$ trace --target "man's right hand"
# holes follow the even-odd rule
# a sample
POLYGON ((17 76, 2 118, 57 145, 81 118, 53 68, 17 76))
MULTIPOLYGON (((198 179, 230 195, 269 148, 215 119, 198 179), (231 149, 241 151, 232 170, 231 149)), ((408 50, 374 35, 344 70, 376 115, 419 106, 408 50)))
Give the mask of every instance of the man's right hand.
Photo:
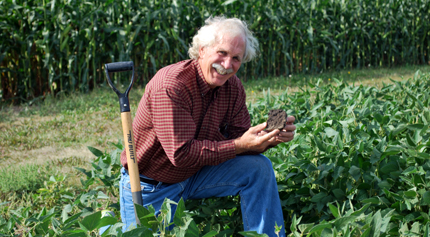
POLYGON ((266 127, 266 122, 250 128, 240 137, 234 140, 236 150, 236 154, 240 154, 244 152, 252 151, 257 152, 264 152, 268 146, 275 145, 277 136, 280 132, 280 130, 276 129, 270 132, 265 134, 261 133, 266 127))

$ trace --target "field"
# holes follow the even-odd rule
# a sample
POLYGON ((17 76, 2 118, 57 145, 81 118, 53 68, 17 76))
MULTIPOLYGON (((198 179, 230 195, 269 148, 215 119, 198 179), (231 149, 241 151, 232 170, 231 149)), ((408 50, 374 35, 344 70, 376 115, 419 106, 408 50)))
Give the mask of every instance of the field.
MULTIPOLYGON (((297 134, 294 141, 266 152, 274 165, 284 212, 286 231, 293 236, 307 235, 316 236, 427 236, 429 228, 430 189, 428 175, 430 168, 429 157, 429 101, 430 66, 382 69, 365 69, 316 74, 299 74, 284 78, 268 78, 245 83, 253 125, 265 121, 269 108, 281 108, 297 118, 297 134)), ((17 106, 3 104, 0 113, 1 174, 0 179, 0 232, 7 236, 26 234, 49 236, 95 236, 99 227, 108 223, 121 226, 117 218, 100 218, 100 210, 111 209, 118 215, 116 182, 119 168, 118 158, 121 134, 119 112, 116 96, 110 89, 101 87, 88 94, 69 94, 17 106)), ((132 236, 138 232, 151 235, 150 228, 164 230, 163 234, 175 234, 183 237, 185 233, 210 236, 219 233, 229 235, 242 231, 238 197, 229 197, 195 202, 180 203, 174 223, 183 229, 165 230, 166 213, 157 219, 144 209, 140 216, 146 225, 122 236, 132 236)), ((132 91, 130 98, 134 112, 144 89, 136 87, 132 91)), ((166 203, 164 210, 168 213, 170 203, 166 203)), ((111 235, 119 236, 114 230, 111 235)))
MULTIPOLYGON (((246 64, 238 72, 246 87, 248 108, 254 125, 266 121, 268 110, 281 108, 296 117, 297 134, 294 140, 267 151, 265 155, 271 159, 277 179, 285 221, 282 225, 290 236, 430 236, 430 143, 429 139, 430 67, 430 1, 338 0, 323 1, 315 0, 226 0, 137 0, 129 1, 111 0, 77 1, 55 0, 6 0, 0 2, 0 236, 97 236, 100 226, 113 225, 105 235, 118 236, 264 236, 253 233, 243 233, 238 196, 174 203, 167 200, 160 216, 154 217, 154 210, 140 208, 138 215, 143 225, 126 233, 116 232, 121 225, 118 209, 118 195, 119 153, 122 149, 122 137, 117 96, 107 87, 102 68, 105 63, 133 60, 136 67, 136 82, 130 96, 132 112, 136 109, 147 82, 161 67, 187 58, 187 50, 193 36, 208 16, 222 15, 246 20, 259 42, 259 59, 246 64), (179 205, 173 220, 175 227, 168 228, 170 205, 179 205), (112 210, 116 217, 100 217, 103 210, 112 210)), ((129 76, 113 77, 117 88, 129 83, 129 76)))
POLYGON ((193 36, 207 17, 221 15, 245 20, 260 42, 259 49, 262 60, 256 60, 244 65, 241 70, 243 81, 264 77, 295 75, 301 73, 316 73, 343 70, 413 65, 427 65, 430 61, 430 0, 411 1, 407 0, 388 1, 382 0, 333 0, 327 1, 305 0, 267 0, 230 0, 226 1, 210 0, 138 0, 128 1, 112 0, 76 1, 60 0, 51 1, 41 0, 7 0, 0 3, 0 74, 2 79, 0 86, 0 99, 16 103, 37 100, 51 94, 80 91, 87 92, 105 82, 102 68, 105 63, 133 60, 137 67, 136 83, 143 86, 159 68, 187 58, 187 50, 193 36))

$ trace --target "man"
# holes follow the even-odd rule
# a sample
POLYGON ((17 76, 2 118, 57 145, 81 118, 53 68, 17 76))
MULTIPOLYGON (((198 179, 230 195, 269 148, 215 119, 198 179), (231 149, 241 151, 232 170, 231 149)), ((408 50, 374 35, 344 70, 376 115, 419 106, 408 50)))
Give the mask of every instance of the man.
MULTIPOLYGON (((236 74, 242 63, 247 62, 255 57, 258 43, 243 21, 233 18, 216 17, 207 19, 205 24, 194 37, 189 53, 191 59, 162 68, 147 85, 136 114, 133 125, 144 206, 153 205, 155 209, 159 210, 164 199, 168 198, 177 202, 181 197, 185 200, 234 195, 240 195, 245 230, 252 230, 274 236, 275 224, 284 225, 281 206, 276 181, 271 163, 267 158, 260 153, 280 143, 291 141, 294 136, 294 117, 288 117, 286 126, 282 131, 276 130, 269 132, 264 131, 265 123, 252 127, 246 105, 245 91, 236 74)), ((131 225, 136 223, 130 186, 125 151, 120 158, 123 166, 120 184, 120 196, 121 216, 125 230, 131 225)), ((285 231, 281 230, 280 236, 285 236, 285 231)))

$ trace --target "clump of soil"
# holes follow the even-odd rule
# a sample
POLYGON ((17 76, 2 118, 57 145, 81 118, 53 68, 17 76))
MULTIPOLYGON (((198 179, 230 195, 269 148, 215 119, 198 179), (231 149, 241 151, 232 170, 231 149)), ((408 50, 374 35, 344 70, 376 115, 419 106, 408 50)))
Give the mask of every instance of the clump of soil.
POLYGON ((266 130, 269 131, 276 129, 282 130, 286 124, 287 120, 287 114, 284 110, 280 109, 275 109, 277 110, 270 110, 269 115, 269 117, 267 121, 267 125, 266 130))

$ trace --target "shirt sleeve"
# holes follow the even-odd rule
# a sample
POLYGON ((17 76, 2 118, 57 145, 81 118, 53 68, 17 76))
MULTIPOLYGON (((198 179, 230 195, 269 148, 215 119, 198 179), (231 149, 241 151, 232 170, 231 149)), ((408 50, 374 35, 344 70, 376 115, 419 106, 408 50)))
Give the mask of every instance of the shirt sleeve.
POLYGON ((153 116, 152 120, 155 132, 167 156, 173 165, 177 167, 200 167, 206 165, 216 165, 235 157, 235 148, 233 140, 219 141, 211 141, 207 140, 199 141, 194 139, 197 127, 192 117, 192 101, 186 98, 192 98, 184 92, 178 89, 166 88, 162 88, 153 94, 150 102, 153 116))
MULTIPOLYGON (((242 136, 251 126, 251 122, 249 112, 246 103, 246 94, 242 85, 239 89, 238 95, 235 101, 236 101, 233 115, 231 119, 230 118, 230 123, 227 129, 229 135, 229 139, 235 139, 242 136)), ((259 152, 247 151, 240 154, 243 155, 253 155, 260 154, 259 152)), ((266 151, 275 146, 270 146, 265 149, 266 151)))
POLYGON ((238 90, 237 97, 233 99, 235 100, 233 111, 232 109, 232 114, 227 125, 227 131, 229 135, 228 138, 231 139, 235 139, 241 137, 251 126, 250 116, 247 108, 246 101, 246 95, 244 90, 243 87, 239 87, 238 90))

